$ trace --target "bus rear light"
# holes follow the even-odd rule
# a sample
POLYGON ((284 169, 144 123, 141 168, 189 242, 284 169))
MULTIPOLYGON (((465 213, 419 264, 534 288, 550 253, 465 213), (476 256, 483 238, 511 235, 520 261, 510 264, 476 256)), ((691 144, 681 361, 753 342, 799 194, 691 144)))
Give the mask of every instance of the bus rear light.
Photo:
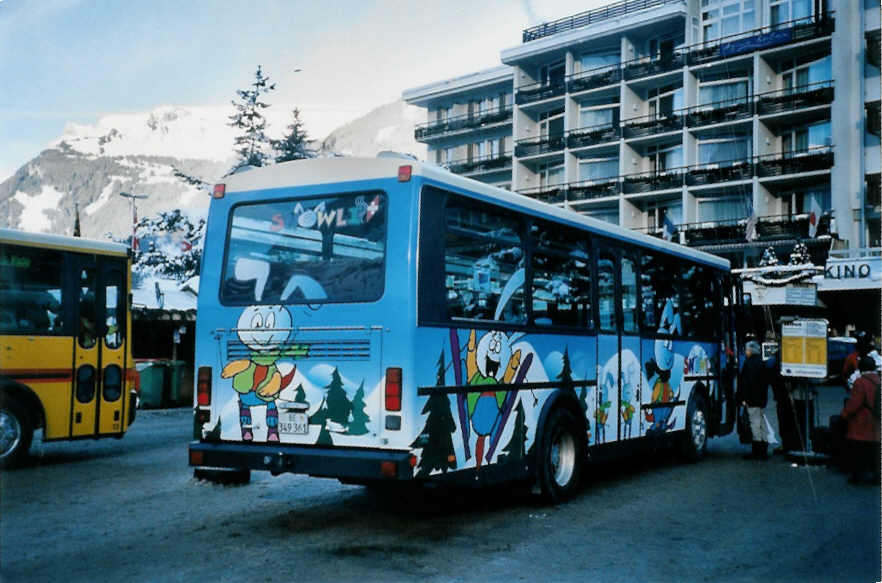
POLYGON ((190 450, 189 453, 189 466, 199 466, 203 465, 203 452, 190 450))
POLYGON ((382 477, 394 478, 397 474, 397 465, 395 461, 382 461, 380 469, 382 477))
POLYGON ((398 182, 407 182, 411 180, 412 172, 412 165, 403 165, 398 167, 398 182))
POLYGON ((212 194, 212 198, 219 199, 225 196, 225 183, 214 184, 214 188, 212 194))
POLYGON ((204 367, 199 367, 197 377, 197 404, 201 407, 209 407, 211 403, 211 393, 212 371, 211 367, 203 366, 204 367))
POLYGON ((401 411, 402 385, 402 369, 396 367, 386 368, 385 401, 385 409, 388 411, 401 411))
POLYGON ((125 372, 125 380, 128 385, 134 388, 136 393, 140 393, 140 375, 136 368, 127 368, 125 372))

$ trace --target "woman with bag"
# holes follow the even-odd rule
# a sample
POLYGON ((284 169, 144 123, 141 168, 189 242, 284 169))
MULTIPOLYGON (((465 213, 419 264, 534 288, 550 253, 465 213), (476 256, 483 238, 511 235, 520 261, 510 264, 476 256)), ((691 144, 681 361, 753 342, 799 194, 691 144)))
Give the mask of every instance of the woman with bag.
POLYGON ((876 362, 871 356, 863 356, 859 362, 859 369, 861 376, 854 381, 850 397, 840 415, 847 423, 846 439, 848 455, 852 472, 849 482, 856 483, 863 481, 878 483, 879 479, 880 402, 880 378, 876 372, 876 362))
POLYGON ((736 401, 747 407, 750 423, 752 451, 743 459, 750 459, 763 460, 768 459, 768 445, 767 426, 763 409, 767 406, 768 380, 764 364, 761 357, 759 344, 755 341, 749 341, 746 346, 746 358, 741 368, 736 396, 736 401))

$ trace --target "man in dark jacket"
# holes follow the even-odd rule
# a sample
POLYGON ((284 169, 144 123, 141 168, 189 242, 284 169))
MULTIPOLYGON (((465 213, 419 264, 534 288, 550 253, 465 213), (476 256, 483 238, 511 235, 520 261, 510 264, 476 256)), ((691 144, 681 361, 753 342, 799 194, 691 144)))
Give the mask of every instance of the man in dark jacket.
POLYGON ((863 356, 859 362, 860 377, 855 380, 851 394, 840 415, 847 423, 846 438, 852 472, 851 482, 867 481, 878 484, 879 474, 879 454, 880 426, 875 412, 876 400, 880 398, 880 376, 875 372, 876 366, 875 360, 868 356, 863 356))
POLYGON ((767 404, 767 396, 768 378, 761 356, 759 343, 752 341, 746 344, 746 358, 741 369, 736 396, 736 400, 748 408, 752 437, 752 452, 744 459, 758 459, 763 460, 768 458, 766 424, 764 410, 767 404))

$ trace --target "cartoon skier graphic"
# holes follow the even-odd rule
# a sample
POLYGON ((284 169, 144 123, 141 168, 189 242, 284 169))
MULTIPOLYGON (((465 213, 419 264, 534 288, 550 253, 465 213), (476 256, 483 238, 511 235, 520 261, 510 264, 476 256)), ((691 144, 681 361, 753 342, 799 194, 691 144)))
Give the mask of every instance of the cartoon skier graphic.
MULTIPOLYGON (((682 372, 682 366, 676 367, 674 363, 678 360, 682 362, 683 358, 676 354, 673 349, 673 341, 669 338, 658 338, 655 342, 654 359, 646 363, 646 368, 651 390, 651 404, 655 406, 645 411, 645 420, 652 424, 647 430, 647 434, 667 431, 673 427, 675 422, 670 420, 673 410, 673 406, 666 407, 657 405, 673 402, 679 399, 679 390, 675 393, 675 389, 679 389, 679 381, 682 377, 682 373, 672 377, 678 370, 682 372)), ((681 333, 681 322, 679 314, 675 313, 672 299, 667 299, 664 307, 658 332, 660 334, 672 335, 681 333)))
MULTIPOLYGON (((476 465, 479 469, 482 464, 492 458, 503 428, 510 414, 517 396, 517 391, 499 391, 487 390, 459 396, 458 401, 466 458, 470 458, 469 443, 469 424, 477 436, 475 447, 476 465), (486 442, 489 436, 491 441, 488 448, 486 442)), ((533 356, 529 354, 522 360, 521 350, 511 351, 511 340, 503 332, 489 331, 478 342, 475 331, 471 329, 467 346, 466 363, 466 384, 475 386, 522 383, 533 356)), ((455 330, 451 330, 452 347, 459 353, 455 330)), ((454 368, 456 377, 460 377, 458 366, 454 368)))
POLYGON ((277 363, 280 359, 306 357, 309 349, 301 346, 282 347, 288 338, 292 325, 291 313, 284 306, 276 305, 247 307, 240 316, 236 327, 239 340, 252 351, 249 358, 235 360, 226 364, 222 370, 221 378, 232 378, 233 389, 238 393, 242 440, 253 441, 252 407, 266 406, 267 442, 278 442, 278 412, 275 401, 281 391, 291 382, 296 370, 296 363, 287 374, 282 374, 277 363))

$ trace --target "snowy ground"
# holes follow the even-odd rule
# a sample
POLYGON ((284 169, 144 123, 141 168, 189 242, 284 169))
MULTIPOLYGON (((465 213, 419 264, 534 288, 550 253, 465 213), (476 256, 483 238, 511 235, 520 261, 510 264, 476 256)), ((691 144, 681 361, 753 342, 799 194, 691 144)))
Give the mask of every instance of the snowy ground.
MULTIPOLYGON (((712 440, 708 458, 697 465, 682 464, 667 455, 593 468, 592 477, 574 501, 558 507, 544 506, 512 489, 385 496, 330 480, 254 473, 250 486, 224 487, 194 481, 186 465, 186 444, 192 429, 190 410, 142 411, 129 434, 121 440, 34 445, 35 458, 26 467, 2 474, 0 577, 5 581, 328 581, 776 581, 870 582, 879 580, 879 488, 848 486, 844 475, 822 467, 796 468, 778 457, 766 463, 743 461, 736 436, 712 440)), ((824 395, 822 419, 841 404, 841 389, 830 388, 824 395)))

